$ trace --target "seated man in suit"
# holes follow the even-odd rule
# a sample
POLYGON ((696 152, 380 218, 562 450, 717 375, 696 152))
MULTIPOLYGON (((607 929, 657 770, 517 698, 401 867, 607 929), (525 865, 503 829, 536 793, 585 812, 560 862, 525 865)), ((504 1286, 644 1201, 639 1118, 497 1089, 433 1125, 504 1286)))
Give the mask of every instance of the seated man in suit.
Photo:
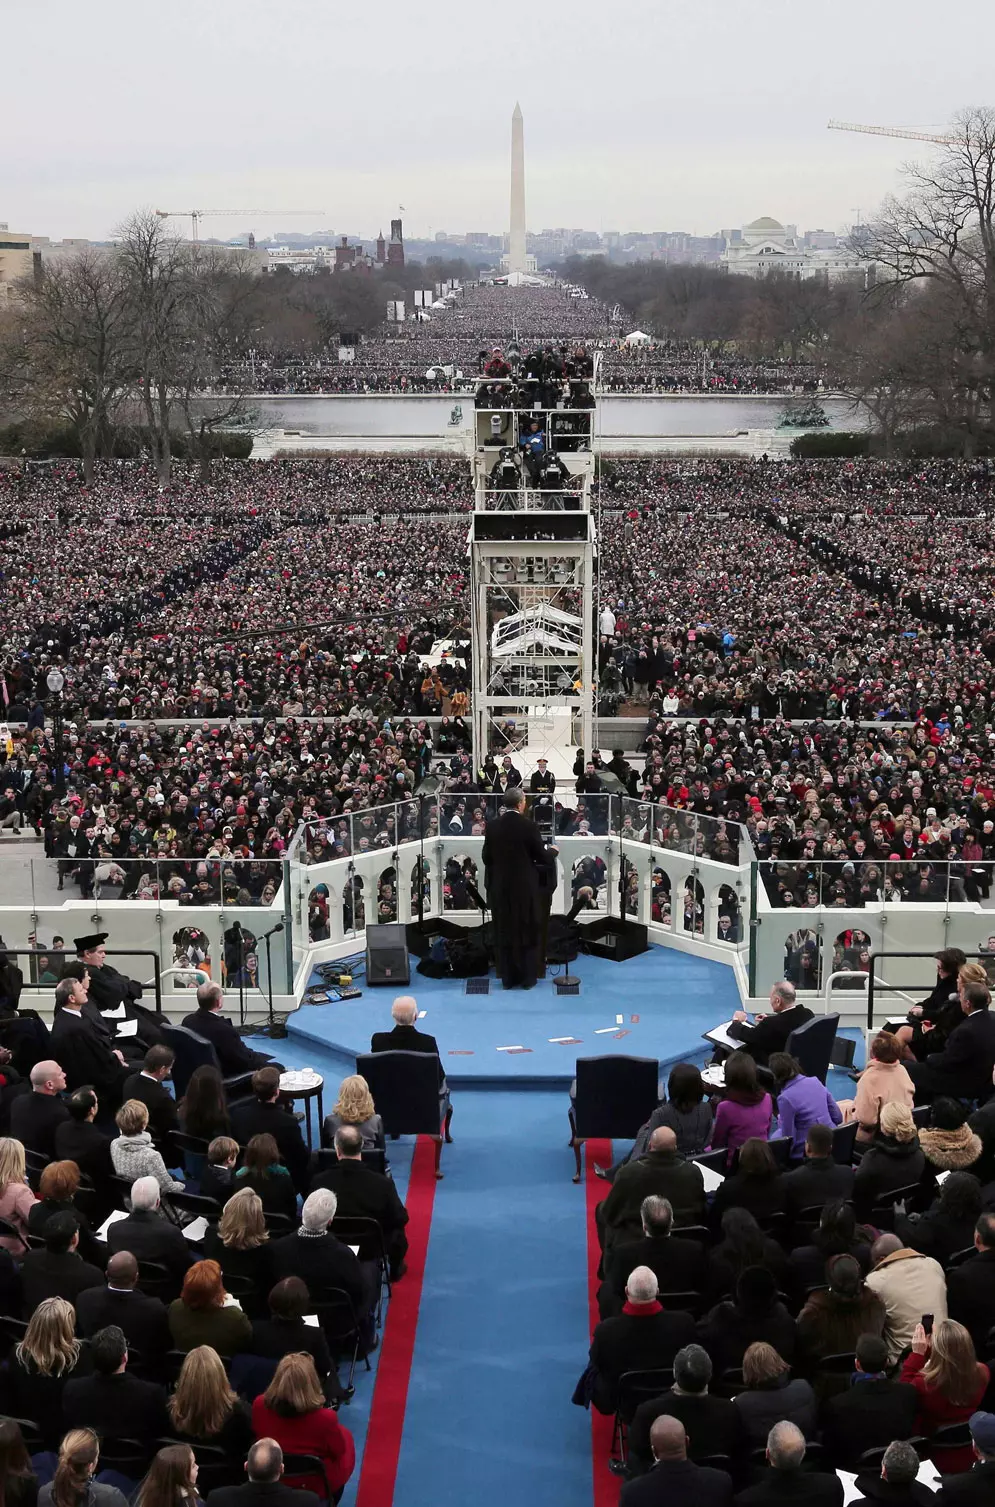
POLYGON ((77 1329, 81 1337, 92 1338, 98 1331, 114 1325, 123 1332, 129 1345, 138 1350, 147 1363, 154 1363, 156 1357, 163 1354, 172 1347, 166 1306, 160 1298, 144 1294, 138 1288, 138 1261, 130 1251, 120 1250, 110 1257, 107 1264, 105 1286, 90 1288, 81 1293, 76 1305, 77 1329))
POLYGON ((830 1126, 822 1124, 812 1124, 806 1134, 803 1162, 784 1175, 783 1182, 787 1212, 795 1217, 804 1209, 824 1207, 826 1203, 851 1199, 854 1174, 853 1168, 836 1162, 833 1157, 833 1132, 830 1126))
POLYGON ((277 1281, 288 1276, 298 1276, 304 1281, 312 1297, 319 1301, 323 1290, 337 1288, 348 1293, 359 1320, 364 1341, 369 1346, 373 1338, 372 1310, 376 1296, 376 1279, 372 1269, 365 1270, 348 1246, 331 1233, 329 1227, 336 1214, 337 1202, 336 1195, 327 1188, 319 1188, 308 1195, 302 1207, 300 1230, 271 1243, 271 1253, 274 1276, 277 1281))
POLYGON ((125 1057, 82 1012, 87 999, 86 982, 69 976, 61 980, 55 991, 55 1013, 52 1030, 52 1047, 54 1056, 64 1069, 67 1085, 71 1090, 90 1084, 102 1095, 108 1108, 115 1109, 121 1104, 123 1084, 130 1072, 125 1057))
POLYGON ((990 1009, 991 996, 986 984, 968 983, 961 988, 961 1007, 964 1017, 952 1030, 942 1050, 929 1055, 925 1061, 907 1064, 907 1070, 915 1085, 917 1103, 929 1102, 932 1098, 941 1095, 968 1100, 985 1097, 990 1089, 995 1061, 995 1016, 990 1009))
POLYGON ((834 1469, 858 1471, 860 1455, 866 1450, 885 1446, 893 1440, 910 1438, 915 1431, 917 1396, 914 1386, 888 1378, 888 1347, 882 1337, 868 1333, 860 1336, 855 1347, 855 1371, 846 1390, 830 1397, 825 1403, 822 1418, 822 1436, 829 1462, 834 1469))
POLYGON ((90 1350, 94 1374, 73 1379, 66 1384, 62 1399, 63 1420, 67 1428, 92 1428, 105 1437, 136 1439, 150 1446, 160 1435, 169 1433, 165 1389, 153 1383, 128 1374, 128 1342, 121 1328, 115 1325, 100 1329, 91 1339, 90 1350))
POLYGON ((64 1211, 50 1216, 45 1226, 43 1249, 28 1249, 24 1258, 21 1275, 25 1316, 30 1317, 39 1303, 50 1297, 61 1297, 75 1305, 79 1294, 87 1288, 102 1285, 105 1277, 99 1268, 82 1260, 78 1253, 80 1223, 72 1212, 64 1211))
POLYGON ((183 1019, 183 1026, 210 1041, 217 1055, 222 1076, 227 1078, 240 1074, 248 1074, 272 1061, 269 1057, 247 1047, 231 1022, 223 1015, 223 991, 217 981, 200 984, 196 992, 197 1010, 183 1019))
POLYGON ((10 1117, 10 1134, 28 1149, 52 1160, 56 1155, 55 1139, 57 1127, 69 1119, 70 1112, 60 1096, 66 1087, 66 1075, 60 1063, 53 1060, 44 1060, 35 1064, 30 1073, 31 1092, 20 1095, 12 1101, 10 1117))
POLYGON ((619 1500, 619 1507, 684 1507, 688 1503, 698 1507, 725 1507, 732 1502, 732 1480, 726 1471, 698 1465, 688 1459, 686 1430, 679 1419, 663 1414, 653 1422, 650 1431, 650 1448, 654 1464, 647 1475, 636 1478, 623 1486, 619 1500))
POLYGON ((707 1285, 707 1252, 702 1242, 689 1238, 673 1237, 674 1213, 670 1200, 654 1193, 643 1199, 640 1208, 643 1234, 640 1239, 623 1241, 615 1245, 605 1259, 605 1279, 598 1294, 599 1312, 603 1319, 621 1311, 629 1274, 638 1266, 648 1267, 656 1276, 661 1292, 704 1291, 707 1285))
POLYGON ((267 1134, 273 1137, 280 1152, 281 1160, 288 1170, 298 1190, 302 1192, 307 1188, 309 1153, 295 1115, 280 1102, 280 1070, 272 1064, 255 1069, 251 1079, 253 1098, 237 1105, 232 1113, 232 1134, 243 1147, 256 1135, 267 1134))
POLYGON ((131 1252, 138 1261, 155 1262, 164 1265, 174 1278, 178 1296, 187 1269, 196 1259, 181 1230, 160 1214, 160 1188, 155 1176, 142 1176, 133 1183, 131 1193, 131 1212, 125 1219, 116 1221, 108 1228, 107 1241, 109 1253, 131 1252))
POLYGON ((708 1388, 712 1378, 712 1364, 706 1351, 699 1344, 689 1344, 673 1358, 674 1385, 659 1396, 641 1404, 637 1409, 629 1429, 628 1458, 630 1474, 643 1475, 651 1468, 650 1431, 653 1421, 664 1414, 679 1418, 687 1431, 688 1452, 692 1459, 718 1454, 729 1455, 735 1469, 737 1459, 745 1445, 745 1435, 740 1412, 730 1399, 710 1396, 708 1388))
POLYGON ((707 1215, 703 1176, 700 1167, 678 1157, 675 1131, 667 1126, 662 1126, 651 1132, 646 1155, 620 1168, 607 1198, 596 1209, 596 1219, 607 1257, 616 1244, 638 1239, 642 1230, 641 1210, 644 1198, 656 1193, 670 1201, 676 1224, 703 1224, 707 1215))
POLYGON ((995 1212, 986 1211, 981 1214, 976 1224, 974 1243, 977 1254, 948 1272, 946 1277, 949 1309, 949 1316, 961 1323, 970 1331, 978 1355, 988 1354, 988 1335, 995 1326, 995 1212))
POLYGON ((759 1065, 765 1066, 771 1054, 785 1051, 788 1038, 793 1031, 813 1018, 813 1011, 797 1002, 795 986, 788 981, 779 981, 772 986, 769 997, 772 1013, 768 1015, 756 1014, 754 1025, 746 1025, 746 1013, 740 1009, 734 1012, 728 1034, 742 1044, 742 1049, 748 1052, 759 1065))
POLYGON ((433 1055, 438 1059, 440 1105, 446 1142, 451 1143, 450 1127, 453 1114, 448 1086, 436 1039, 432 1036, 417 1030, 415 1025, 418 1015, 417 1002, 413 996, 403 994, 393 1001, 391 1013, 395 1023, 391 1032, 373 1032, 370 1049, 372 1053, 403 1050, 433 1055))
POLYGON ((589 1365, 593 1372, 591 1402, 603 1414, 613 1414, 617 1404, 619 1379, 625 1372, 670 1366, 680 1348, 694 1342, 696 1326, 691 1314, 680 1310, 665 1311, 658 1300, 658 1286, 655 1274, 648 1267, 640 1266, 630 1273, 625 1287, 626 1301, 620 1314, 602 1321, 595 1327, 589 1352, 589 1365))
POLYGON ((768 1436, 766 1456, 770 1469, 763 1473, 758 1483, 737 1494, 735 1500, 738 1507, 773 1507, 777 1503, 783 1507, 843 1507, 844 1497, 843 1484, 835 1473, 804 1470, 806 1446, 804 1434, 795 1424, 784 1421, 774 1425, 768 1436))
POLYGON ((284 1472, 283 1450, 273 1438, 261 1438, 250 1447, 245 1467, 247 1481, 241 1485, 215 1488, 210 1494, 212 1507, 320 1507, 320 1499, 317 1494, 282 1484, 281 1479, 284 1472))
POLYGON ((82 1173, 90 1177, 102 1195, 106 1194, 108 1181, 114 1174, 110 1151, 111 1138, 94 1124, 100 1108, 98 1096, 92 1087, 86 1086, 76 1090, 66 1102, 68 1118, 59 1122, 55 1132, 55 1155, 57 1159, 74 1161, 82 1173))
POLYGON ((172 1140, 172 1133, 179 1129, 176 1101, 166 1088, 165 1083, 171 1076, 175 1060, 173 1049, 165 1044, 152 1046, 146 1053, 141 1070, 130 1075, 123 1085, 124 1100, 136 1099, 145 1104, 149 1112, 149 1130, 168 1167, 176 1165, 183 1160, 172 1140))
POLYGON ((942 1486, 934 1499, 939 1507, 989 1507, 995 1496, 995 1413, 979 1410, 972 1415, 969 1421, 975 1459, 972 1469, 965 1473, 944 1476, 942 1486))
POLYGON ((376 1221, 383 1234, 391 1281, 397 1281, 406 1271, 404 1260, 408 1245, 404 1230, 409 1217, 391 1178, 365 1165, 362 1158, 362 1133, 355 1125, 342 1125, 336 1131, 334 1141, 336 1164, 319 1172, 312 1181, 312 1191, 323 1186, 336 1194, 338 1217, 366 1217, 376 1221))

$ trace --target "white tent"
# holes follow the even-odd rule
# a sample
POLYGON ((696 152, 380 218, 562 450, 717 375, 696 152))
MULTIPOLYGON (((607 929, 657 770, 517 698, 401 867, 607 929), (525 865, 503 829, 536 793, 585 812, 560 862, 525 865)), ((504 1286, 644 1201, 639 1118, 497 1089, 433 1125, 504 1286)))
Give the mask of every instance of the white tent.
POLYGON ((650 343, 651 337, 644 332, 636 329, 624 338, 624 343, 628 345, 642 345, 650 343))

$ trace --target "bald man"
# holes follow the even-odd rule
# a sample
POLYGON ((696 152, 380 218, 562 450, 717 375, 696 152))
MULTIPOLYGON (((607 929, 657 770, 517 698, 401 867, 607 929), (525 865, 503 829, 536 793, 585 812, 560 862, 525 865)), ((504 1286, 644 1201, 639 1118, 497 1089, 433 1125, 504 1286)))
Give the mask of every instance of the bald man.
POLYGON ((646 1154, 620 1168, 608 1196, 596 1209, 597 1223, 606 1253, 615 1243, 638 1240, 642 1232, 641 1206, 644 1198, 655 1193, 667 1198, 673 1207, 675 1225, 703 1225, 706 1220, 705 1190, 701 1170, 695 1163, 682 1160, 678 1155, 675 1132, 669 1127, 658 1127, 651 1135, 646 1154))
POLYGON ((417 1000, 412 995, 402 995, 394 999, 391 1012, 394 1025, 392 1030, 372 1033, 370 1052, 375 1053, 389 1051, 410 1051, 434 1056, 438 1059, 440 1111, 445 1124, 445 1140, 451 1143, 450 1126, 453 1113, 448 1088, 436 1038, 416 1029, 418 1011, 417 1000))
POLYGON ((110 1256, 106 1269, 106 1286, 89 1289, 80 1294, 76 1306, 78 1333, 87 1339, 108 1325, 116 1325, 122 1329, 129 1343, 140 1352, 143 1362, 154 1368, 158 1358, 164 1357, 171 1345, 167 1308, 159 1298, 143 1294, 138 1288, 138 1261, 130 1251, 122 1250, 110 1256))
POLYGON ((677 1417, 661 1416, 654 1421, 650 1430, 650 1446, 655 1464, 649 1473, 627 1483, 622 1489, 619 1507, 682 1507, 693 1503, 695 1507, 727 1507, 732 1501, 732 1478, 724 1471, 697 1465, 687 1459, 687 1435, 683 1424, 677 1417))
POLYGON ((10 1118, 10 1134, 28 1149, 53 1160, 56 1156, 55 1137, 58 1126, 71 1118, 66 1105, 60 1096, 66 1088, 66 1077, 63 1068, 55 1060, 44 1060, 35 1064, 30 1073, 30 1093, 20 1093, 11 1101, 10 1118))

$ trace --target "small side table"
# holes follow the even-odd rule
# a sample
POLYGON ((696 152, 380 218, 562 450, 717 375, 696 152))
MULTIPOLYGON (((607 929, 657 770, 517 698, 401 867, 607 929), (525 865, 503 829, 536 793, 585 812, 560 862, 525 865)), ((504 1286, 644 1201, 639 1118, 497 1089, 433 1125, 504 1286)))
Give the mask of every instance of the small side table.
POLYGON ((280 1081, 280 1092, 292 1100, 303 1100, 305 1108, 307 1141, 309 1152, 313 1147, 311 1117, 311 1101, 316 1098, 317 1103, 319 1134, 323 1118, 323 1077, 315 1072, 290 1071, 282 1073, 280 1081))

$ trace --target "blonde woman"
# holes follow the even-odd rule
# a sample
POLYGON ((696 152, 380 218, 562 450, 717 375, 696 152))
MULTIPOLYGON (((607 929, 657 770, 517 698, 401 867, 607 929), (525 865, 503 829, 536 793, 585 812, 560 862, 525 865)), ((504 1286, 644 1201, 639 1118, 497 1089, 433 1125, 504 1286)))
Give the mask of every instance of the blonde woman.
MULTIPOLYGON (((966 1422, 980 1406, 990 1380, 989 1366, 978 1362, 970 1334, 964 1326, 947 1318, 936 1322, 932 1335, 927 1335, 921 1323, 913 1333, 912 1350, 903 1363, 900 1380, 915 1387, 918 1397, 916 1432, 927 1436, 945 1425, 966 1422)), ((972 1446, 967 1444, 962 1452, 943 1453, 937 1464, 943 1474, 961 1473, 971 1469, 973 1462, 972 1446)))
POLYGON ((199 1346, 188 1353, 183 1363, 174 1392, 167 1405, 173 1434, 183 1442, 212 1444, 223 1448, 233 1458, 242 1458, 254 1440, 251 1417, 247 1407, 232 1389, 218 1353, 209 1346, 199 1346))
POLYGON ((328 1147, 332 1146, 336 1130, 343 1124, 352 1125, 359 1129, 363 1138, 363 1149, 371 1149, 384 1145, 384 1135, 381 1117, 375 1111, 373 1099, 366 1080, 360 1074, 345 1077, 340 1086, 339 1095, 333 1110, 325 1119, 322 1130, 322 1144, 328 1147))
POLYGON ((0 1219, 6 1220, 17 1234, 0 1236, 0 1243, 15 1259, 21 1259, 27 1248, 24 1238, 27 1234, 30 1212, 38 1201, 27 1183, 24 1145, 18 1140, 4 1136, 0 1141, 0 1219))
POLYGON ((127 1500, 118 1488, 94 1480, 99 1464, 99 1439, 91 1429, 75 1429, 68 1432, 58 1446, 58 1461, 53 1480, 41 1488, 38 1497, 39 1507, 127 1507, 127 1500))
POLYGON ((218 1226, 209 1228, 204 1243, 205 1256, 218 1263, 225 1279, 233 1276, 246 1278, 252 1282, 255 1290, 255 1302, 242 1306, 254 1314, 265 1311, 265 1298, 275 1280, 262 1200, 253 1188, 239 1189, 226 1203, 218 1226))
POLYGON ((878 1130, 855 1172, 853 1188, 853 1200, 858 1220, 867 1223, 874 1205, 885 1200, 891 1192, 918 1184, 927 1165, 911 1111, 904 1103, 892 1101, 882 1105, 878 1130))
POLYGON ((57 1448, 62 1431, 62 1393, 66 1382, 87 1368, 83 1347, 75 1335, 75 1312, 72 1304, 59 1296, 42 1300, 35 1309, 23 1338, 14 1351, 13 1361, 8 1367, 6 1404, 12 1414, 38 1421, 47 1449, 57 1448))
POLYGON ((162 1192, 183 1191, 185 1185, 171 1177, 160 1154, 155 1148, 148 1128, 149 1116, 148 1108, 141 1100, 129 1099, 122 1104, 114 1119, 120 1133, 111 1143, 110 1151, 115 1173, 131 1183, 143 1176, 155 1176, 162 1192))

